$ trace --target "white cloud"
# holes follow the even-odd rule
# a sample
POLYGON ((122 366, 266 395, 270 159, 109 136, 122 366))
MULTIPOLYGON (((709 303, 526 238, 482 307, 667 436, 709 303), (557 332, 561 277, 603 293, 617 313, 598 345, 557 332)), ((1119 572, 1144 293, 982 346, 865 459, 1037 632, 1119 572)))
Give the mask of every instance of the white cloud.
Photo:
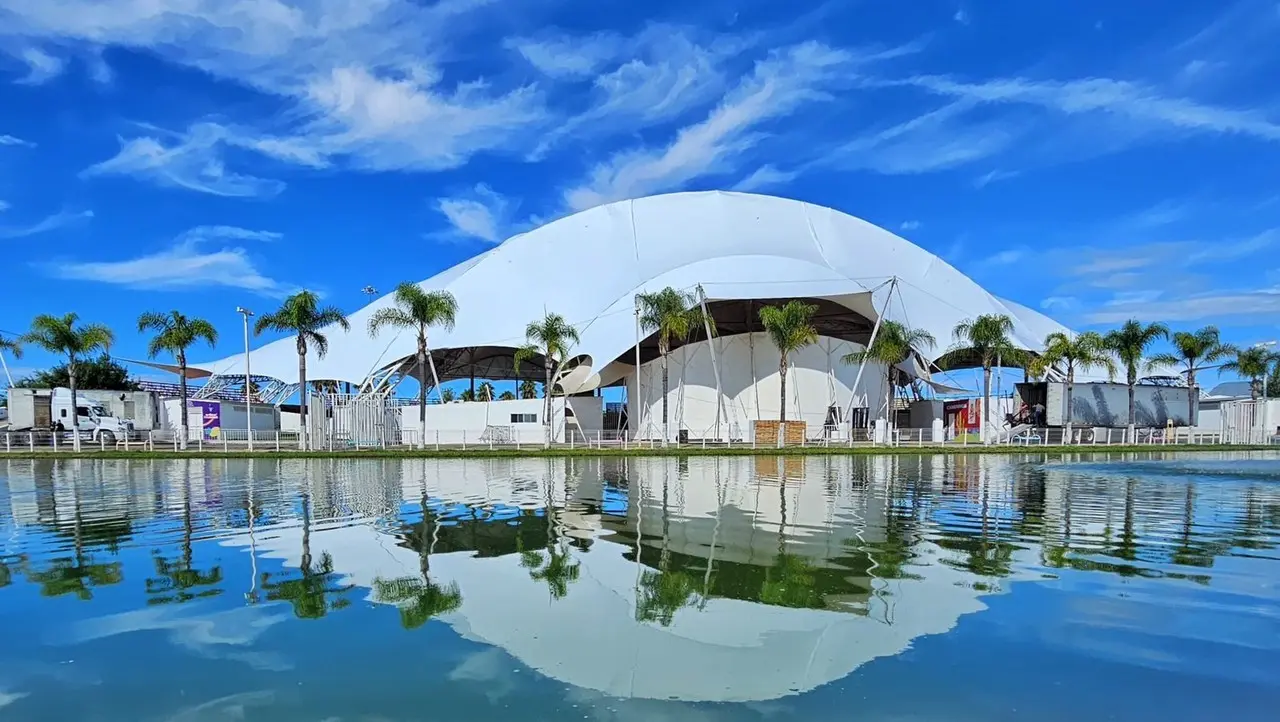
POLYGON ((910 231, 919 229, 921 225, 920 221, 914 220, 908 220, 900 224, 900 230, 906 231, 910 231))
POLYGON ((121 149, 116 156, 85 169, 81 175, 85 177, 116 175, 129 176, 167 187, 174 187, 227 197, 271 197, 284 190, 284 182, 232 172, 226 169, 223 157, 229 145, 234 145, 236 140, 221 126, 206 123, 194 126, 174 143, 151 136, 145 136, 127 140, 121 139, 121 149))
POLYGON ((974 180, 974 187, 979 189, 983 188, 992 183, 1016 177, 1021 174, 1017 171, 1008 171, 996 169, 984 174, 974 180))
POLYGON ((7 239, 22 238, 49 232, 82 223, 94 217, 94 213, 90 211, 75 211, 61 210, 29 226, 0 227, 0 238, 7 239))
POLYGON ((1040 308, 1047 311, 1053 311, 1068 312, 1073 311, 1078 308, 1080 303, 1078 299, 1072 296, 1052 296, 1044 298, 1040 303, 1040 308))
POLYGON ((1224 319, 1273 318, 1280 313, 1280 294, 1270 290, 1253 291, 1231 291, 1183 296, 1165 299, 1155 296, 1138 296, 1117 300, 1086 314, 1088 323, 1119 323, 1132 318, 1153 319, 1172 322, 1195 321, 1206 319, 1224 319))
POLYGON ((137 289, 160 290, 225 287, 242 289, 268 296, 286 295, 291 288, 263 274, 243 247, 207 248, 208 243, 215 240, 239 240, 266 241, 278 239, 280 234, 222 226, 205 226, 192 229, 180 235, 168 249, 122 261, 66 262, 51 264, 48 270, 58 278, 101 282, 137 289))
POLYGON ((20 59, 27 64, 29 70, 27 76, 17 81, 22 84, 37 85, 45 83, 61 74, 65 66, 64 61, 37 48, 26 48, 19 55, 20 59))
POLYGON ((566 35, 549 35, 539 38, 516 38, 507 40, 503 45, 517 52, 542 73, 555 78, 590 78, 599 69, 622 52, 626 40, 614 33, 598 33, 582 37, 574 37, 566 35))
POLYGON ((789 183, 800 175, 799 171, 783 171, 770 164, 765 164, 733 186, 733 191, 750 192, 789 183))
POLYGON ((996 253, 987 258, 984 262, 987 265, 998 266, 1011 265, 1017 263, 1027 256, 1028 249, 1019 247, 1002 250, 996 253))
POLYGON ((15 146, 32 148, 36 147, 36 144, 11 135, 4 134, 0 134, 0 146, 15 146))
POLYGON ((1257 111, 1221 107, 1200 103, 1193 100, 1162 95, 1156 88, 1133 82, 1108 78, 1088 78, 1068 81, 1036 80, 1025 78, 998 78, 981 82, 964 83, 945 76, 917 76, 902 82, 937 94, 975 103, 988 104, 1016 103, 1042 107, 1070 116, 1092 113, 1106 113, 1145 127, 1227 134, 1241 134, 1268 141, 1280 141, 1280 126, 1257 111))
POLYGON ((954 21, 961 24, 966 25, 970 24, 971 19, 968 13, 963 8, 956 11, 953 17, 954 21))
POLYGON ((1013 145, 1021 131, 1003 121, 962 122, 962 117, 974 107, 971 102, 961 100, 925 113, 896 125, 862 135, 827 153, 820 163, 829 163, 848 169, 865 169, 888 175, 907 175, 934 172, 962 166, 1001 153, 1013 145))
MULTIPOLYGON (((107 6, 97 0, 43 0, 37 3, 0 0, 6 14, 6 33, 33 42, 54 42, 81 50, 120 47, 146 51, 172 63, 199 69, 218 79, 240 83, 282 100, 287 125, 242 132, 245 147, 256 147, 256 137, 263 137, 263 151, 289 149, 275 156, 321 165, 341 156, 361 168, 430 170, 458 166, 476 152, 508 147, 516 136, 533 137, 548 119, 541 95, 530 87, 502 87, 483 77, 447 77, 460 66, 447 64, 447 47, 466 31, 467 14, 489 0, 441 0, 427 6, 417 0, 322 0, 235 2, 200 0, 158 3, 153 0, 120 0, 107 6)), ((258 180, 242 177, 215 167, 215 182, 195 181, 197 189, 220 193, 232 184, 231 195, 260 195, 265 188, 258 180)), ((163 152, 152 144, 136 150, 149 157, 163 152)), ((179 172, 182 179, 200 176, 202 167, 179 172)))
POLYGON ((458 238, 473 238, 496 244, 504 240, 504 229, 508 222, 508 200, 481 183, 476 186, 472 195, 464 197, 440 198, 436 205, 439 212, 444 215, 451 227, 448 235, 458 238))
POLYGON ((0 199, 0 212, 8 211, 12 206, 7 202, 0 199))
POLYGON ((850 54, 815 42, 808 42, 775 53, 767 59, 757 63, 753 72, 743 80, 705 120, 681 129, 673 141, 661 148, 632 150, 616 154, 593 169, 588 180, 564 193, 565 204, 573 209, 581 209, 616 200, 640 196, 680 187, 693 179, 727 169, 727 161, 748 152, 761 138, 760 126, 767 121, 789 115, 805 104, 830 99, 824 88, 839 76, 838 69, 851 61, 850 54))

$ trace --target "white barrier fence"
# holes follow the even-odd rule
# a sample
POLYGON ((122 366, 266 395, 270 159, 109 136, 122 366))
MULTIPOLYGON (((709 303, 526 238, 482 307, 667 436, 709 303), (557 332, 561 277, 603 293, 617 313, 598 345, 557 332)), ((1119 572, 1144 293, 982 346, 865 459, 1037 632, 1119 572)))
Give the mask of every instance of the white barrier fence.
MULTIPOLYGON (((540 427, 492 426, 482 430, 428 431, 424 440, 416 430, 397 430, 379 440, 336 433, 322 433, 311 438, 313 451, 343 451, 365 449, 398 449, 457 450, 476 449, 533 450, 545 447, 545 431, 540 427)), ((1184 428, 1135 429, 1135 439, 1129 441, 1126 428, 1074 428, 1069 436, 1063 428, 1026 428, 1009 437, 1007 429, 987 446, 1008 447, 1213 445, 1232 444, 1268 444, 1280 441, 1280 437, 1249 434, 1233 436, 1184 428)), ((964 448, 982 445, 975 435, 962 435, 943 440, 937 428, 853 429, 822 429, 808 434, 798 446, 823 448, 898 447, 964 448)), ((555 448, 584 449, 663 449, 660 434, 597 430, 589 431, 574 429, 555 448)), ((173 431, 153 431, 118 440, 93 439, 82 432, 81 451, 180 451, 182 443, 173 431)), ((0 453, 67 452, 74 450, 71 432, 0 432, 0 453)), ((187 441, 186 450, 200 452, 244 452, 250 450, 249 435, 245 430, 225 429, 216 437, 194 435, 187 441)), ((713 449, 773 448, 773 444, 759 446, 753 438, 716 438, 711 434, 686 434, 668 441, 667 447, 713 449)), ((299 431, 254 431, 252 451, 297 451, 303 447, 299 431)))

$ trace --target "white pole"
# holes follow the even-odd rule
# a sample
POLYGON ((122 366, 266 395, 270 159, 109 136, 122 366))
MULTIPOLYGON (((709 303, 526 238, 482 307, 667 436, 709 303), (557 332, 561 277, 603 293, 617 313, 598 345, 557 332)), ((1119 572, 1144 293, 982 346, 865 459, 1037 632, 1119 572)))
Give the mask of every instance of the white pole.
POLYGON ((634 348, 635 362, 635 398, 632 411, 635 415, 633 420, 629 412, 629 423, 634 421, 635 439, 638 441, 642 422, 642 414, 640 410, 641 396, 641 368, 640 351, 641 335, 639 302, 637 297, 635 301, 635 344, 634 348))
POLYGON ((243 318, 245 355, 245 387, 246 415, 247 449, 253 452, 252 402, 251 387, 250 352, 249 329, 249 317, 254 314, 247 309, 238 308, 243 318))
POLYGON ((722 440, 720 426, 723 407, 723 400, 722 387, 715 345, 710 324, 710 315, 707 307, 705 291, 700 283, 698 287, 699 299, 704 322, 704 329, 707 335, 707 340, 710 351, 714 378, 716 387, 717 401, 715 428, 717 441, 722 440))
POLYGON ((9 368, 2 352, 0 352, 0 364, 3 368, 7 382, 8 388, 13 388, 13 380, 9 368))

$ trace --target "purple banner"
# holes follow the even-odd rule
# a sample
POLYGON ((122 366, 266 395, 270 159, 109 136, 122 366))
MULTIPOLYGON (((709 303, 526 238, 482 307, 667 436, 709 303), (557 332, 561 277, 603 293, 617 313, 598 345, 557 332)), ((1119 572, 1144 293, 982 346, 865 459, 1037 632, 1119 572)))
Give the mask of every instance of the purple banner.
POLYGON ((207 439, 214 439, 219 438, 221 425, 220 410, 220 402, 216 401, 193 400, 188 402, 191 411, 199 415, 201 421, 203 437, 207 439))

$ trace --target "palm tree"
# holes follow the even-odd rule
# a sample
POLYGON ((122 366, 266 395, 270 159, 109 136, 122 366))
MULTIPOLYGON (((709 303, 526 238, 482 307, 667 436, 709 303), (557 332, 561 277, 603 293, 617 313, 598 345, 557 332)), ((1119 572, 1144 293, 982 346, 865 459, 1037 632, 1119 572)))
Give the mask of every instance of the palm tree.
POLYGON ((483 381, 477 388, 476 396, 478 400, 489 401, 493 401, 495 397, 495 389, 492 383, 488 381, 483 381))
POLYGON ((1134 441, 1136 418, 1136 389, 1139 373, 1147 371, 1154 366, 1153 362, 1144 358, 1149 347, 1158 340, 1168 338, 1168 329, 1164 324, 1158 323, 1144 324, 1132 318, 1120 327, 1107 333, 1104 338, 1105 347, 1116 356, 1125 369, 1128 389, 1128 426, 1127 437, 1130 442, 1134 441))
POLYGON ((434 325, 450 331, 454 326, 459 305, 453 295, 446 291, 424 291, 417 283, 403 282, 397 286, 393 294, 394 307, 383 308, 374 313, 368 323, 369 334, 376 336, 384 327, 416 330, 417 336, 416 365, 420 378, 419 401, 419 449, 426 447, 426 420, 427 388, 424 370, 429 366, 434 386, 438 391, 440 383, 428 343, 428 329, 434 325))
POLYGON ((334 306, 320 307, 318 297, 314 292, 302 290, 286 298, 281 307, 272 313, 259 317, 255 327, 255 334, 270 330, 295 335, 298 356, 301 445, 305 450, 309 445, 309 433, 307 418, 308 387, 306 373, 306 359, 309 345, 314 346, 319 358, 323 358, 328 352, 328 340, 322 331, 325 327, 336 326, 347 332, 351 328, 344 314, 334 306))
POLYGON ((21 342, 39 347, 50 353, 66 356, 72 410, 73 444, 76 451, 80 450, 79 420, 76 376, 79 359, 99 351, 106 353, 114 340, 114 335, 107 326, 100 324, 77 325, 79 318, 74 312, 60 317, 46 314, 37 315, 33 320, 30 331, 21 338, 21 342))
POLYGON ((886 372, 886 419, 892 419, 895 390, 896 366, 909 358, 913 350, 932 349, 936 344, 936 340, 929 332, 918 329, 911 329, 898 322, 886 320, 882 323, 870 347, 863 350, 850 353, 842 357, 842 362, 846 364, 863 364, 869 362, 884 364, 886 372))
POLYGON ((789 365, 790 354, 817 341, 818 335, 812 323, 812 318, 819 308, 815 305, 809 304, 793 299, 782 306, 765 306, 760 309, 759 318, 765 330, 780 353, 779 371, 780 377, 780 403, 778 445, 782 446, 785 433, 786 410, 786 377, 789 365))
POLYGON ((441 403, 451 403, 457 399, 457 395, 453 389, 444 388, 440 390, 440 399, 441 403))
POLYGON ((685 342, 695 329, 713 321, 704 314, 694 295, 666 287, 660 291, 636 295, 640 324, 646 332, 656 331, 658 336, 658 348, 661 359, 662 373, 662 402, 663 446, 667 445, 670 439, 668 409, 669 378, 668 373, 668 358, 673 340, 685 342))
POLYGON ((521 399, 532 399, 537 398, 537 383, 531 379, 525 379, 519 383, 519 395, 521 399))
POLYGON ((1056 332, 1048 335, 1044 340, 1045 350, 1033 365, 1042 371, 1046 365, 1064 364, 1066 369, 1065 417, 1066 440, 1072 437, 1072 402, 1076 369, 1086 371, 1094 367, 1101 367, 1106 369, 1110 377, 1114 377, 1116 370, 1115 363, 1105 346, 1103 337, 1095 332, 1086 332, 1073 337, 1061 332, 1056 332))
POLYGON ((458 609, 462 602, 461 592, 456 582, 444 586, 431 579, 429 557, 434 537, 434 514, 430 509, 424 487, 421 501, 422 513, 422 523, 417 537, 421 578, 406 576, 389 580, 375 579, 373 585, 374 596, 379 602, 393 604, 399 608, 402 627, 408 630, 419 628, 432 618, 458 609))
POLYGON ((73 534, 73 556, 54 558, 46 569, 27 571, 26 576, 30 582, 40 585, 42 596, 51 597, 73 594, 80 600, 88 601, 93 599, 93 588, 119 584, 124 580, 122 563, 118 561, 103 563, 96 562, 92 554, 86 548, 84 515, 79 490, 79 483, 73 475, 71 488, 73 500, 72 528, 73 534))
POLYGON ((1220 371, 1230 371, 1250 380, 1251 398, 1257 400, 1261 390, 1261 380, 1267 376, 1272 364, 1280 359, 1280 355, 1268 351, 1265 347, 1255 346, 1249 348, 1239 349, 1234 349, 1235 358, 1220 367, 1220 371))
POLYGON ((543 420, 546 432, 544 446, 549 447, 552 439, 551 417, 552 413, 551 393, 553 374, 557 365, 562 364, 567 360, 569 349, 580 341, 578 333, 560 314, 548 313, 542 320, 529 323, 526 329, 527 344, 516 350, 514 357, 514 369, 518 374, 520 363, 531 361, 538 356, 543 356, 545 374, 544 393, 544 416, 543 420))
POLYGON ((515 394, 510 391, 503 391, 499 397, 499 401, 506 401, 515 400, 516 398, 515 394))
POLYGON ((188 423, 187 350, 202 339, 212 348, 216 345, 218 336, 216 329, 207 320, 187 317, 175 310, 168 313, 148 312, 139 316, 137 323, 139 332, 154 331, 155 335, 149 343, 148 352, 150 358, 155 358, 163 351, 173 355, 178 364, 180 381, 180 414, 181 422, 180 441, 182 448, 186 448, 189 431, 188 423))
POLYGON ((1177 332, 1172 335, 1172 342, 1176 352, 1158 354, 1152 357, 1152 363, 1171 366, 1183 365, 1189 391, 1188 398, 1189 403, 1187 422, 1189 427, 1194 424, 1198 397, 1196 379, 1197 372, 1205 368, 1205 364, 1231 357, 1237 349, 1221 342, 1218 329, 1213 326, 1206 326, 1194 332, 1177 332))
POLYGON ((145 591, 152 596, 147 600, 149 605, 180 603, 219 595, 223 590, 217 586, 223 579, 221 567, 216 565, 206 572, 195 568, 192 538, 194 530, 191 497, 190 467, 184 463, 183 501, 183 532, 180 557, 175 560, 164 557, 157 550, 153 559, 158 577, 145 579, 145 591), (207 589, 197 591, 197 587, 211 587, 207 589))
MULTIPOLYGON (((305 490, 301 495, 302 517, 302 551, 298 577, 273 580, 274 574, 267 572, 261 573, 261 583, 268 601, 289 601, 296 616, 301 619, 316 619, 324 617, 331 611, 335 611, 349 607, 352 603, 345 593, 354 588, 354 584, 338 585, 334 564, 329 552, 323 552, 318 566, 314 565, 310 545, 311 505, 310 493, 305 490)), ((303 486, 308 483, 304 477, 303 486)))
POLYGON ((990 392, 992 368, 999 362, 1007 361, 1022 363, 1026 354, 1014 345, 1010 337, 1013 330, 1013 323, 1009 316, 1000 314, 987 314, 963 321, 953 329, 953 338, 957 349, 967 349, 979 357, 983 371, 983 401, 980 437, 985 444, 987 439, 987 429, 990 417, 990 392))

